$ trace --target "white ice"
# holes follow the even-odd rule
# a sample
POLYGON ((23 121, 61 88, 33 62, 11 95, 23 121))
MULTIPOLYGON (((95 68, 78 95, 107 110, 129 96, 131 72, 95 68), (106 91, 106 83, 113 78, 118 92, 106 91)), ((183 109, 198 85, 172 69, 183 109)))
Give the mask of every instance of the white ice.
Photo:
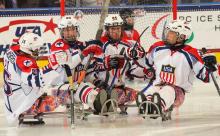
POLYGON ((114 118, 113 117, 109 117, 89 116, 88 121, 77 120, 77 125, 75 129, 71 129, 67 118, 45 119, 46 124, 41 126, 24 126, 8 127, 4 116, 3 109, 4 103, 3 105, 2 95, 0 98, 0 136, 50 136, 48 135, 57 136, 80 136, 84 135, 91 136, 220 136, 220 97, 217 92, 215 88, 213 83, 205 84, 199 81, 195 81, 192 92, 186 94, 186 98, 184 103, 178 110, 174 108, 171 121, 162 122, 161 119, 154 120, 148 119, 144 119, 137 115, 137 108, 130 108, 128 112, 129 112, 129 116, 118 116, 114 118))

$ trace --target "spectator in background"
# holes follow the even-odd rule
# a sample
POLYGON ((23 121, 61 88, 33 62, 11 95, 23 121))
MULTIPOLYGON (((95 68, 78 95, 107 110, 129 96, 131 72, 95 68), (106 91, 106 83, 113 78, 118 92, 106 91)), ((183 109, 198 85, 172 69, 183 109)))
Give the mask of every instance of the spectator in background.
POLYGON ((207 3, 216 2, 220 2, 220 0, 178 0, 178 3, 181 4, 186 4, 195 3, 193 4, 197 3, 195 4, 203 3, 207 3))
POLYGON ((220 0, 196 0, 199 1, 201 3, 205 3, 216 2, 220 1, 220 0))
POLYGON ((151 5, 156 4, 166 4, 170 3, 169 0, 159 0, 161 1, 153 0, 135 0, 137 1, 137 5, 149 4, 153 4, 151 5))
MULTIPOLYGON (((81 0, 82 6, 96 6, 99 5, 97 6, 102 6, 104 2, 104 0, 81 0), (97 5, 95 5, 96 3, 97 5)), ((109 5, 112 6, 119 6, 121 2, 121 0, 110 0, 110 1, 109 5)))
MULTIPOLYGON (((60 5, 60 1, 58 0, 39 0, 39 6, 42 7, 59 7, 60 5)), ((68 1, 70 0, 66 0, 66 4, 68 1)))
POLYGON ((213 0, 213 2, 220 2, 220 0, 213 0))
POLYGON ((0 0, 4 3, 4 7, 7 8, 17 8, 17 0, 0 0))
POLYGON ((4 0, 0 0, 0 9, 5 9, 5 4, 4 0))
POLYGON ((81 0, 81 6, 101 6, 103 4, 103 0, 81 0))

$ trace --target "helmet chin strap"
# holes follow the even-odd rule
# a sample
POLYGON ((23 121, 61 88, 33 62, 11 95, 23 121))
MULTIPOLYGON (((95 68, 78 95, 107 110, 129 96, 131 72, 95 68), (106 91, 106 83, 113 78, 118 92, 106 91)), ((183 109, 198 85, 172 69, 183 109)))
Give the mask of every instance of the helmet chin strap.
MULTIPOLYGON (((60 35, 62 39, 69 43, 70 43, 74 42, 78 39, 76 38, 80 36, 78 29, 77 32, 77 36, 75 37, 68 38, 68 39, 64 37, 63 30, 62 28, 60 31, 60 35)), ((77 29, 76 26, 75 28, 77 29)))
POLYGON ((76 39, 75 41, 68 41, 68 43, 71 48, 78 49, 79 47, 74 43, 76 43, 76 39))
POLYGON ((167 41, 164 41, 165 44, 169 47, 170 47, 171 50, 175 50, 182 49, 185 45, 184 46, 185 41, 184 40, 181 42, 177 42, 176 40, 176 43, 172 44, 167 41))
POLYGON ((185 46, 184 45, 184 44, 186 40, 182 39, 184 38, 180 36, 178 36, 175 43, 172 43, 168 42, 165 38, 164 42, 166 45, 170 47, 170 49, 175 50, 180 49, 185 46))
POLYGON ((66 39, 68 38, 63 39, 69 43, 77 41, 76 40, 76 38, 72 38, 74 37, 70 38, 66 39))
POLYGON ((117 39, 112 39, 109 35, 108 37, 110 42, 112 43, 116 43, 120 41, 121 39, 122 38, 115 40, 117 39))

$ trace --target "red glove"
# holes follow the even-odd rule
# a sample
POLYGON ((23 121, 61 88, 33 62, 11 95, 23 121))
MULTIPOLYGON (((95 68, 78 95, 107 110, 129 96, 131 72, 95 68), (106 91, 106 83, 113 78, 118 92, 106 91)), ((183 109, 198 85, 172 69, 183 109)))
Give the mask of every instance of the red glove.
POLYGON ((125 61, 125 60, 124 56, 120 55, 116 55, 112 56, 109 56, 105 57, 105 66, 107 70, 116 69, 122 69, 124 65, 125 61))
POLYGON ((149 79, 154 79, 155 78, 155 74, 153 69, 152 68, 148 69, 144 68, 143 71, 145 75, 146 78, 149 79))
POLYGON ((132 59, 134 59, 143 58, 145 54, 145 51, 142 46, 137 46, 139 47, 131 47, 127 49, 127 53, 129 58, 132 59))
POLYGON ((89 54, 93 54, 97 56, 102 54, 103 53, 102 49, 99 45, 93 44, 91 45, 90 45, 87 47, 82 51, 82 55, 85 57, 89 55, 89 54))

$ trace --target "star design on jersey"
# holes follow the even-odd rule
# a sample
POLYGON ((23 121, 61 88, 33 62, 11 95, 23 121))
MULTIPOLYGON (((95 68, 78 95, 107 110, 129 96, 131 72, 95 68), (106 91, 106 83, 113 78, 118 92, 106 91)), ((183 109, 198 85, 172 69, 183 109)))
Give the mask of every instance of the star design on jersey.
POLYGON ((31 60, 26 60, 23 62, 24 66, 29 67, 33 64, 31 60))
POLYGON ((57 47, 63 47, 64 45, 64 43, 62 42, 58 42, 54 45, 57 47))

